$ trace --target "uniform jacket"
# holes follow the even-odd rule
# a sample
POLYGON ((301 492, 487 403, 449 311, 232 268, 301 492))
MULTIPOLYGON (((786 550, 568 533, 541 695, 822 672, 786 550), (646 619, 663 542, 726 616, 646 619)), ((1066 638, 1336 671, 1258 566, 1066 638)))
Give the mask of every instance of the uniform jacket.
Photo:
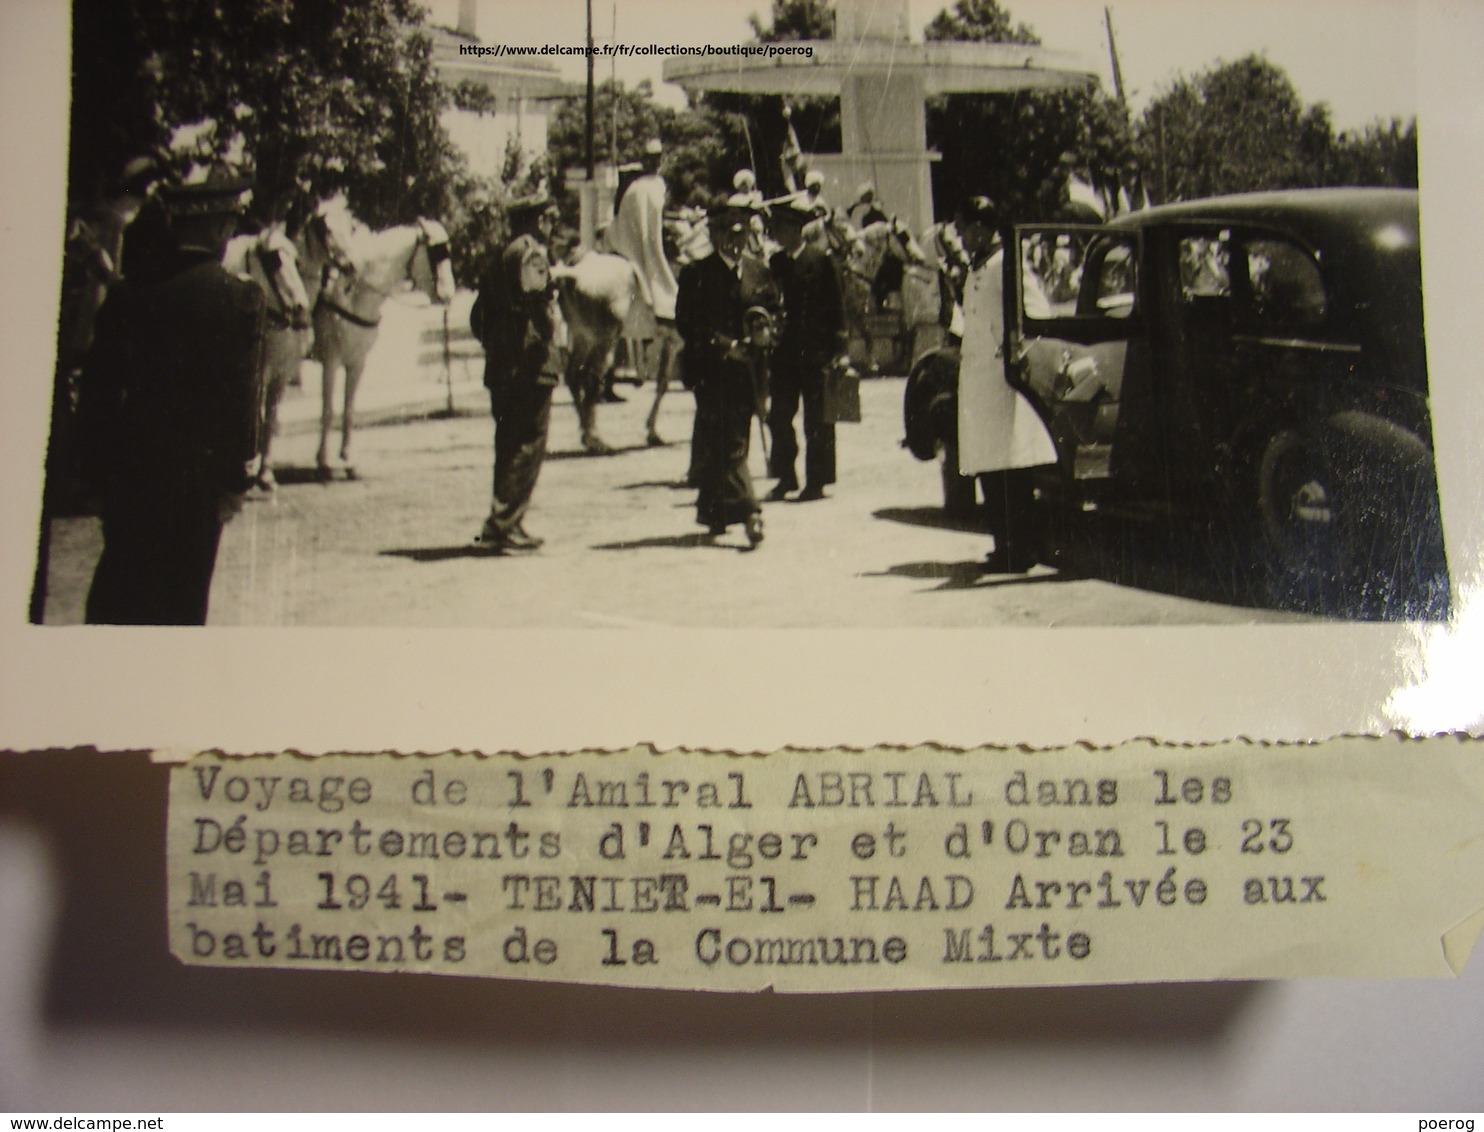
POLYGON ((769 264, 781 290, 784 318, 774 357, 781 362, 806 359, 820 363, 844 352, 846 345, 846 332, 839 284, 833 265, 827 256, 811 245, 806 245, 797 257, 785 252, 776 253, 769 264))
POLYGON ((250 484, 245 467, 256 452, 266 303, 258 286, 225 270, 212 252, 188 248, 162 259, 160 277, 147 282, 125 281, 114 288, 98 313, 94 340, 80 380, 79 421, 88 468, 97 486, 105 492, 180 488, 208 492, 241 492, 250 484))
POLYGON ((679 281, 676 308, 676 329, 686 345, 682 355, 682 377, 690 389, 737 366, 726 358, 728 345, 743 338, 746 306, 738 273, 719 254, 714 253, 683 267, 679 281))
POLYGON ((484 383, 491 391, 516 382, 555 386, 561 369, 556 334, 558 320, 547 249, 529 232, 513 239, 482 281, 471 315, 471 328, 486 351, 484 383), (533 291, 522 286, 523 269, 528 279, 545 278, 545 285, 533 291))

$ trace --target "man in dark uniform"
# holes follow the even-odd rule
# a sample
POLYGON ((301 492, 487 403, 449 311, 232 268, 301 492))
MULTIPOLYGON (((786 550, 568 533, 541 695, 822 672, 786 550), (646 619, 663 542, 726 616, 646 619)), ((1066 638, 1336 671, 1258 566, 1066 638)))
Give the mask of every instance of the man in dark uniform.
POLYGON ((799 487, 795 466, 799 448, 794 422, 802 400, 805 443, 805 487, 797 498, 802 501, 823 499, 825 486, 836 481, 835 425, 825 419, 825 373, 833 360, 846 352, 846 330, 838 281, 828 256, 804 239, 804 230, 813 217, 807 201, 789 197, 775 206, 770 217, 772 233, 783 249, 773 255, 769 266, 782 291, 784 322, 772 359, 771 396, 768 424, 772 440, 769 471, 778 481, 767 498, 780 501, 799 487))
POLYGON ((739 275, 748 226, 736 209, 720 203, 709 213, 713 253, 684 267, 679 278, 675 325, 684 343, 682 362, 685 383, 696 392, 695 459, 698 494, 696 519, 714 535, 721 535, 730 524, 743 522, 750 546, 755 547, 763 540, 763 523, 747 465, 752 420, 757 408, 757 390, 747 347, 747 308, 739 275))
POLYGON ((482 280, 470 322, 486 353, 484 382, 490 393, 495 429, 492 507, 477 540, 497 554, 538 549, 543 540, 529 534, 523 524, 546 453, 552 392, 560 379, 566 334, 552 279, 548 247, 556 214, 555 203, 543 194, 513 201, 508 211, 513 238, 482 280))
POLYGON ((159 191, 172 242, 153 276, 125 279, 111 291, 97 317, 94 342, 80 380, 79 421, 88 469, 102 500, 104 547, 86 604, 88 623, 151 625, 204 625, 222 526, 240 507, 256 442, 259 369, 265 322, 265 300, 256 284, 228 273, 219 262, 250 183, 236 171, 216 164, 159 191))

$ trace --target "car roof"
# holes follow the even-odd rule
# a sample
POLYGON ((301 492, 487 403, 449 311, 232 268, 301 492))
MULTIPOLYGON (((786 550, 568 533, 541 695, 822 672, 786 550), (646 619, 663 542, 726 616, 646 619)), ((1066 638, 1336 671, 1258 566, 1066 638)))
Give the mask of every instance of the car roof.
POLYGON ((1118 217, 1108 225, 1115 228, 1141 228, 1170 222, 1193 221, 1229 221, 1235 223, 1264 224, 1282 228, 1326 245, 1338 238, 1365 239, 1369 233, 1396 226, 1410 237, 1403 242, 1416 246, 1418 223, 1418 192, 1413 189, 1377 188, 1328 188, 1276 191, 1229 195, 1158 206, 1118 217))

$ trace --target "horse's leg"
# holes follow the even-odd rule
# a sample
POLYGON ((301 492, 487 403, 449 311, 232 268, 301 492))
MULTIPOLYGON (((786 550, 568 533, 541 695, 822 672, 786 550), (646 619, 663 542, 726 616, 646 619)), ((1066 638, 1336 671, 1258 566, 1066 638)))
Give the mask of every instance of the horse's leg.
POLYGON ((585 337, 578 341, 574 341, 565 376, 577 417, 581 442, 585 450, 593 451, 592 442, 594 438, 595 416, 595 398, 589 390, 591 382, 589 360, 592 349, 591 343, 585 337))
POLYGON ((356 471, 351 461, 351 442, 354 420, 354 401, 366 361, 366 354, 362 354, 354 359, 347 360, 345 370, 345 382, 340 457, 347 478, 356 479, 356 471))
POLYGON ((340 361, 338 353, 327 351, 322 354, 322 405, 320 439, 316 460, 316 465, 320 480, 329 480, 332 475, 328 454, 329 435, 333 422, 335 388, 340 361))
POLYGON ((662 446, 665 442, 657 431, 657 421, 662 400, 667 391, 675 357, 675 344, 672 330, 665 324, 661 324, 655 338, 654 368, 656 387, 654 400, 646 421, 646 441, 649 446, 662 446))
POLYGON ((601 392, 603 376, 612 357, 616 339, 605 342, 595 336, 583 335, 579 341, 574 341, 566 376, 578 419, 582 446, 589 454, 610 454, 613 450, 599 436, 596 425, 596 408, 601 392))
POLYGON ((297 348, 297 335, 290 330, 291 341, 272 343, 263 383, 263 398, 258 449, 257 483, 264 491, 273 491, 276 485, 271 458, 272 443, 277 427, 279 405, 293 367, 292 358, 297 348))

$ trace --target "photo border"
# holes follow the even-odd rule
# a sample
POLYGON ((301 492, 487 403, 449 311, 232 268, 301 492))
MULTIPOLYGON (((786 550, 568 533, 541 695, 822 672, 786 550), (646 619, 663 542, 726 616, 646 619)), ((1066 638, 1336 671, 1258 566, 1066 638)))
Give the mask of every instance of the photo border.
POLYGON ((64 219, 69 51, 67 8, 46 0, 5 5, 0 91, 0 198, 4 271, 0 278, 0 325, 8 368, 0 509, 0 711, 3 746, 266 750, 545 751, 654 745, 751 751, 823 746, 1113 743, 1141 736, 1188 744, 1229 739, 1312 741, 1343 734, 1484 730, 1484 614, 1478 597, 1484 565, 1484 417, 1472 304, 1484 251, 1477 187, 1484 184, 1484 83, 1472 55, 1484 36, 1484 5, 1418 3, 1418 116, 1421 147, 1423 262, 1432 417, 1456 617, 1449 626, 1389 624, 1184 628, 925 630, 698 630, 138 629, 38 627, 24 623, 35 559, 64 219))

